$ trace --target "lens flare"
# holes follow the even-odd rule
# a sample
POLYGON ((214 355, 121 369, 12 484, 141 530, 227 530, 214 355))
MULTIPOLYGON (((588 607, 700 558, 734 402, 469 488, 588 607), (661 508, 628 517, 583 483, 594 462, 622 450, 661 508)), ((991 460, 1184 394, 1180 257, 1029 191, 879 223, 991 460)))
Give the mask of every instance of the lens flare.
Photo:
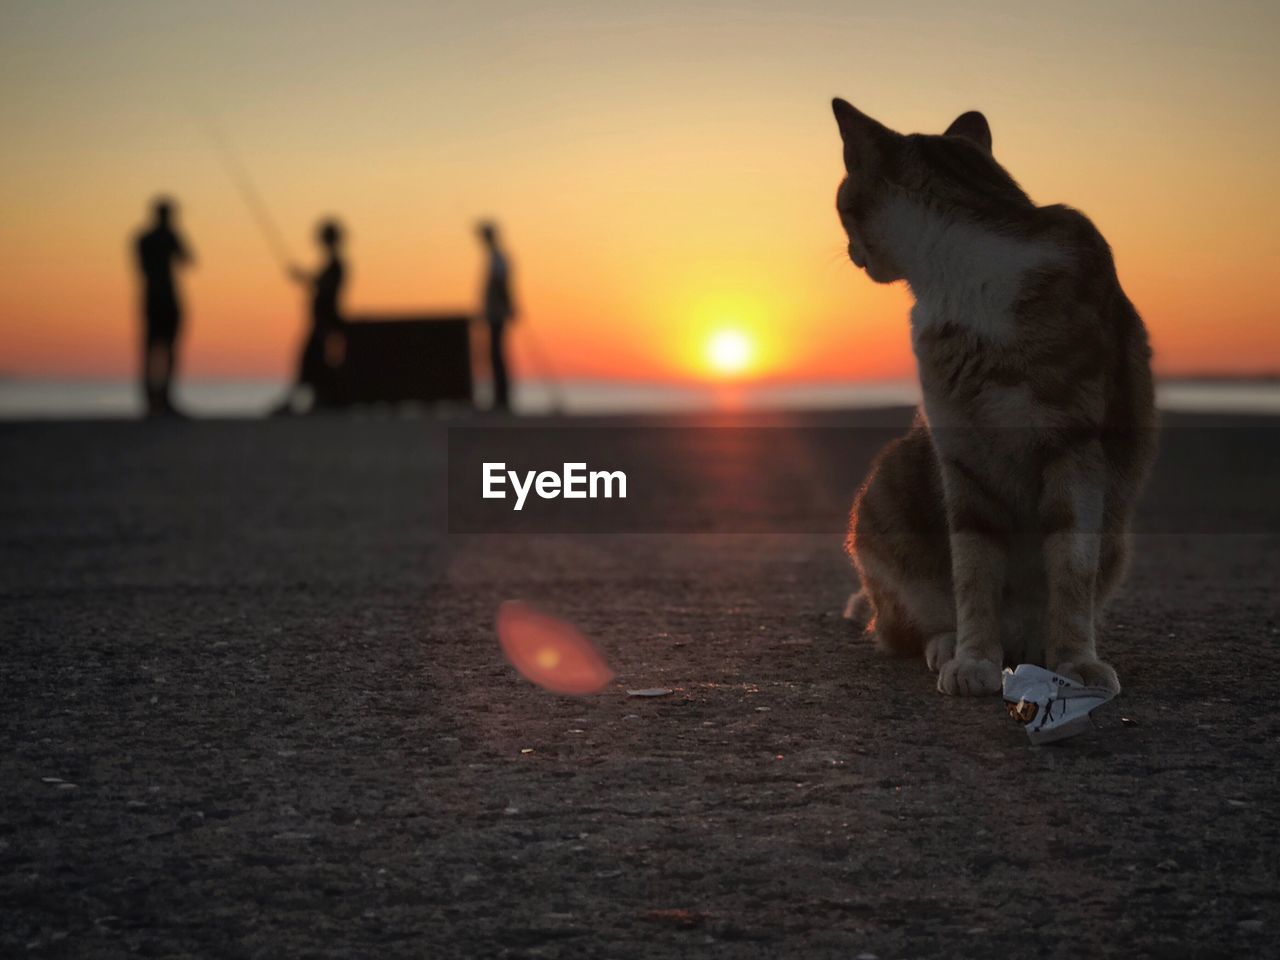
POLYGON ((526 679, 552 692, 580 696, 599 692, 613 680, 614 675, 592 643, 570 623, 542 612, 524 602, 513 600, 501 604, 497 616, 497 633, 502 650, 513 667, 526 679))

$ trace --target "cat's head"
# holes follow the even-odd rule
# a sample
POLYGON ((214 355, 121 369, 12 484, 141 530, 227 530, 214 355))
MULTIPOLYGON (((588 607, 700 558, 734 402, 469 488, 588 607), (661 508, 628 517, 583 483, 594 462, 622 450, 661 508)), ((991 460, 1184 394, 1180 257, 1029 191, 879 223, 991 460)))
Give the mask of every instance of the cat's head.
POLYGON ((846 174, 837 191, 837 210, 849 240, 848 253, 853 262, 877 282, 887 283, 906 278, 911 231, 919 229, 921 210, 936 222, 1006 223, 1030 207, 1030 201, 1013 179, 993 158, 991 131, 984 116, 974 110, 960 115, 942 135, 898 134, 837 97, 832 104, 842 139, 846 174), (909 207, 917 216, 905 219, 900 212, 909 207))

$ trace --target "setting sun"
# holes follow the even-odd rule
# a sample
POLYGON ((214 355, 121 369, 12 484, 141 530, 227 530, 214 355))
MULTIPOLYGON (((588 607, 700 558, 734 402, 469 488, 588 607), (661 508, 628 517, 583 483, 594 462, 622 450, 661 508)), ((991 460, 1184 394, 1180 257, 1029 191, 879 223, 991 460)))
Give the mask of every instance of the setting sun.
POLYGON ((742 372, 751 361, 753 350, 752 342, 739 330, 724 330, 716 333, 709 340, 707 346, 707 355, 709 363, 716 372, 723 374, 734 374, 742 372))

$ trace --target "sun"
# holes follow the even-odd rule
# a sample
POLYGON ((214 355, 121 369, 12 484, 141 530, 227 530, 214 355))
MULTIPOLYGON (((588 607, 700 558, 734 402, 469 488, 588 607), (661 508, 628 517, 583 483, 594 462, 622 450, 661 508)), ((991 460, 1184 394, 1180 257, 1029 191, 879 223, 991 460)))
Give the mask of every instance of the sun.
POLYGON ((706 351, 707 359, 711 367, 720 374, 729 375, 740 373, 746 369, 750 363, 754 352, 752 341, 740 330, 726 329, 714 333, 707 342, 706 351))

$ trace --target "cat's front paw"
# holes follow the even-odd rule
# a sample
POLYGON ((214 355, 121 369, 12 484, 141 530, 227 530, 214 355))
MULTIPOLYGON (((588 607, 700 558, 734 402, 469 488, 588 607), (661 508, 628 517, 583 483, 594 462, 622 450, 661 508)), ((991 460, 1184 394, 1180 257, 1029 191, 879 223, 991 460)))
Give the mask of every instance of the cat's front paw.
POLYGON ((1085 685, 1106 687, 1114 694, 1118 694, 1121 688, 1116 671, 1106 662, 1096 659, 1081 659, 1063 661, 1054 668, 1054 672, 1085 685))
POLYGON ((943 664, 939 672, 937 688, 941 693, 952 695, 975 696, 998 694, 1002 687, 1001 666, 992 660, 978 659, 966 654, 960 654, 943 664))
POLYGON ((935 635, 929 639, 925 645, 924 652, 926 663, 929 669, 935 672, 939 672, 943 666, 954 658, 956 637, 954 633, 945 633, 935 635))

